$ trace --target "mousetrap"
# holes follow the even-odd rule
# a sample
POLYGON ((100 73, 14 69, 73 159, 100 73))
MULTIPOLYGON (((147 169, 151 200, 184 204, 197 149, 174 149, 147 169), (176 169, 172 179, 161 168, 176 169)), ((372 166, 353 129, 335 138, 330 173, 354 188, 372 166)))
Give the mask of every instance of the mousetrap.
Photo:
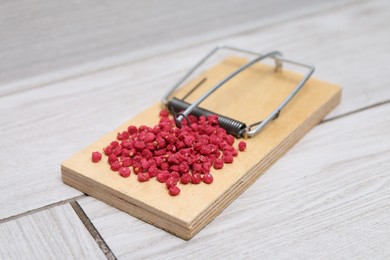
POLYGON ((292 146, 327 115, 341 100, 341 88, 336 85, 311 78, 315 67, 284 58, 279 52, 275 51, 264 55, 249 51, 227 46, 219 46, 211 51, 201 60, 157 103, 136 116, 65 161, 61 166, 62 178, 65 183, 81 191, 144 221, 152 224, 186 240, 190 239, 218 215, 292 146), (246 139, 247 149, 236 157, 233 164, 225 164, 223 169, 218 171, 211 170, 215 181, 209 185, 200 185, 186 184, 179 196, 169 196, 165 187, 152 178, 149 182, 140 184, 133 174, 128 178, 124 178, 112 172, 107 162, 91 163, 91 152, 100 151, 105 145, 116 138, 117 133, 126 130, 128 125, 156 125, 159 120, 159 112, 162 106, 168 108, 174 116, 177 127, 181 127, 183 120, 188 120, 189 115, 199 116, 204 115, 217 114, 220 126, 238 139, 246 139), (203 72, 197 73, 202 67, 220 51, 240 53, 240 56, 228 56, 203 72), (286 65, 305 70, 303 74, 285 69, 286 65), (264 64, 266 60, 272 64, 264 64))

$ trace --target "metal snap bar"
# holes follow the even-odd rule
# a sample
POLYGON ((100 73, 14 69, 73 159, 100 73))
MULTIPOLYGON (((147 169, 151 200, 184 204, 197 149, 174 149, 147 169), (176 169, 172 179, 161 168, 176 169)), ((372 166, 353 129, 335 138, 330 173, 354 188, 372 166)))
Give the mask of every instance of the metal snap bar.
POLYGON ((269 122, 277 118, 282 110, 299 91, 304 85, 314 72, 315 68, 316 67, 295 61, 289 60, 283 57, 279 51, 274 51, 263 55, 255 52, 224 45, 220 45, 211 51, 188 71, 186 75, 177 82, 162 98, 162 103, 171 111, 175 118, 176 127, 181 127, 181 121, 184 119, 188 120, 187 116, 190 114, 194 115, 198 117, 204 115, 206 117, 215 113, 200 107, 199 104, 227 82, 240 73, 258 62, 267 58, 271 58, 275 60, 275 71, 278 71, 282 69, 282 63, 287 63, 307 68, 309 70, 293 90, 275 110, 263 120, 248 126, 244 123, 226 116, 217 114, 218 116, 219 125, 225 129, 229 133, 239 138, 242 137, 252 137, 259 133, 269 122), (221 49, 226 49, 254 55, 258 56, 233 72, 207 91, 192 104, 186 102, 185 99, 197 88, 207 80, 205 79, 202 80, 187 93, 183 99, 178 99, 174 97, 169 99, 173 92, 180 86, 203 64, 214 54, 221 49))

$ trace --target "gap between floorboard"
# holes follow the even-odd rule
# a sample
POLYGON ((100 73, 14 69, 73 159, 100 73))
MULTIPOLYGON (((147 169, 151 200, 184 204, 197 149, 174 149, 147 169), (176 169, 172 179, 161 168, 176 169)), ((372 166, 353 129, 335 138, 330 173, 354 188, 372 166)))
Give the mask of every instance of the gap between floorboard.
POLYGON ((81 195, 74 197, 61 201, 50 204, 31 210, 15 215, 8 217, 5 218, 0 220, 0 224, 1 224, 29 215, 42 211, 58 206, 66 204, 80 199, 86 197, 86 195, 82 194, 84 195, 81 195))
POLYGON ((116 257, 102 237, 98 231, 92 223, 89 218, 85 213, 84 211, 78 203, 77 201, 71 201, 70 204, 75 212, 82 222, 92 237, 98 245, 102 251, 109 260, 113 260, 117 259, 116 257))
POLYGON ((390 103, 390 100, 387 100, 380 102, 370 105, 364 107, 351 111, 336 116, 328 119, 326 119, 320 122, 319 124, 325 123, 342 118, 367 110, 384 105, 390 103))

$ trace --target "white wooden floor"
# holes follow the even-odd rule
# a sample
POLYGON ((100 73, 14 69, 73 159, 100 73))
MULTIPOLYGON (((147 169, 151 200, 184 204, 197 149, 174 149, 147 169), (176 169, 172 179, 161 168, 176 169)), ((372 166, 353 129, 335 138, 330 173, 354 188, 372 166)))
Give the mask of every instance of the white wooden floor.
POLYGON ((175 0, 162 5, 160 1, 145 1, 141 4, 124 1, 109 2, 77 1, 58 2, 44 1, 0 2, 0 141, 0 259, 102 259, 188 258, 313 259, 390 259, 390 44, 390 2, 386 0, 336 1, 251 1, 194 1, 190 4, 175 0), (317 127, 310 132, 263 176, 192 240, 184 241, 132 217, 63 184, 60 177, 60 163, 85 146, 158 100, 167 89, 206 52, 221 43, 263 52, 278 49, 289 57, 317 65, 315 77, 340 84, 343 88, 343 102, 317 127))

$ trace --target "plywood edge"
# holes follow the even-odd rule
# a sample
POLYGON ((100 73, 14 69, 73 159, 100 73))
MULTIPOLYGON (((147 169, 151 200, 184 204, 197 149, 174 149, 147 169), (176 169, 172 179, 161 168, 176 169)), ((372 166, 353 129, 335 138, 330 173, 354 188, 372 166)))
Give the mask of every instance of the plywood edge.
POLYGON ((70 169, 64 165, 61 165, 62 179, 64 183, 73 187, 93 197, 98 198, 108 204, 132 215, 146 222, 154 225, 171 233, 180 237, 189 239, 190 238, 187 233, 180 234, 184 232, 190 232, 191 228, 189 223, 185 223, 182 221, 156 209, 151 209, 141 203, 138 203, 133 200, 131 200, 122 194, 106 186, 70 169), (176 231, 181 235, 172 232, 172 230, 176 231))

